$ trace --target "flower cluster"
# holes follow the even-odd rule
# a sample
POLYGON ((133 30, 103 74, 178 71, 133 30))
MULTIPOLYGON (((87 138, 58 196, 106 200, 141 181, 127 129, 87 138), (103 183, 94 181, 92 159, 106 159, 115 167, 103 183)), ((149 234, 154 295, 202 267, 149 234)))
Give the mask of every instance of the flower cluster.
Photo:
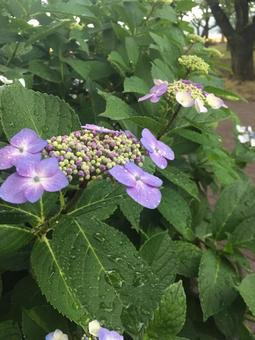
POLYGON ((193 82, 189 80, 180 80, 169 83, 165 81, 156 80, 154 82, 156 85, 151 88, 150 93, 138 99, 138 101, 143 101, 148 99, 152 102, 158 102, 161 96, 167 92, 168 99, 172 102, 178 102, 182 106, 186 108, 194 106, 198 113, 209 111, 205 105, 209 105, 213 109, 218 109, 222 107, 227 108, 224 102, 221 98, 215 96, 214 94, 205 92, 202 84, 193 82))
POLYGON ((238 135, 238 139, 242 144, 246 143, 250 143, 250 146, 253 147, 255 146, 255 132, 253 131, 251 126, 246 127, 244 126, 236 125, 236 129, 239 134, 238 135))
POLYGON ((206 39, 205 38, 200 36, 196 34, 188 34, 187 39, 188 37, 188 40, 192 43, 205 43, 206 39))
POLYGON ((7 169, 15 166, 17 171, 9 176, 0 187, 0 198, 8 202, 17 204, 24 203, 28 201, 33 203, 40 199, 44 191, 54 192, 59 191, 68 185, 68 181, 64 175, 59 169, 57 159, 53 158, 45 160, 41 160, 41 151, 46 146, 47 142, 43 140, 31 129, 23 129, 10 139, 10 145, 6 146, 0 150, 0 169, 7 169))
POLYGON ((73 132, 69 135, 54 137, 48 140, 48 144, 43 152, 44 157, 55 157, 58 159, 60 168, 70 181, 76 177, 81 181, 87 181, 91 179, 101 178, 104 173, 117 165, 122 165, 131 160, 142 167, 143 158, 141 150, 141 144, 130 132, 116 131, 89 124, 84 126, 82 130, 73 132))
POLYGON ((201 73, 208 74, 209 70, 209 64, 208 64, 201 58, 195 55, 184 55, 178 58, 178 62, 183 66, 189 71, 193 72, 197 72, 196 71, 201 73))
POLYGON ((89 323, 89 333, 94 336, 98 338, 98 340, 124 340, 124 337, 118 333, 114 331, 111 331, 105 328, 100 326, 100 323, 96 320, 94 320, 89 323))

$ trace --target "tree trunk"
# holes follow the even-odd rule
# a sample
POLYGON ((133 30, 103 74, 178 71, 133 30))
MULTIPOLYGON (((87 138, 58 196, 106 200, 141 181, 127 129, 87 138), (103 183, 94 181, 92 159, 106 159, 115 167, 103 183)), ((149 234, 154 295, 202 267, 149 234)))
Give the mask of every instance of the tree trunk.
POLYGON ((253 52, 253 39, 248 39, 247 35, 243 37, 241 36, 236 36, 233 40, 228 41, 231 54, 232 68, 233 73, 235 77, 240 80, 253 80, 254 78, 253 52))

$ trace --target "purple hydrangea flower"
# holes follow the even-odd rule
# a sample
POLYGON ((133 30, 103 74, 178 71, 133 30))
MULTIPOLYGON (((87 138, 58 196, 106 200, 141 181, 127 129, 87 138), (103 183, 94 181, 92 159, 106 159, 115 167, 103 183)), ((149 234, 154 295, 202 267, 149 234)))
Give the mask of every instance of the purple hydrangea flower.
POLYGON ((99 330, 98 335, 98 339, 101 340, 124 340, 124 337, 118 333, 114 331, 111 331, 105 328, 101 327, 99 330))
POLYGON ((157 103, 160 99, 161 96, 166 93, 168 89, 168 85, 169 85, 167 81, 158 80, 154 80, 154 84, 156 84, 151 88, 149 93, 144 96, 139 98, 138 101, 138 102, 143 101, 148 99, 153 103, 157 103))
POLYGON ((16 165, 21 159, 25 159, 40 160, 41 156, 40 151, 42 151, 47 144, 47 142, 39 137, 32 129, 24 128, 11 138, 10 145, 4 147, 0 149, 0 168, 1 170, 10 168, 16 165))
POLYGON ((167 160, 174 160, 175 156, 175 155, 172 149, 164 143, 156 139, 156 138, 149 130, 145 128, 142 132, 142 136, 141 141, 142 144, 148 152, 150 157, 155 164, 160 168, 163 169, 167 167, 167 160))
POLYGON ((55 331, 48 334, 45 338, 45 340, 68 340, 68 336, 61 331, 62 330, 56 329, 55 331))
POLYGON ((113 130, 106 128, 102 127, 92 124, 87 124, 83 126, 80 126, 85 129, 90 130, 101 133, 113 133, 115 134, 119 132, 120 131, 113 130))
POLYGON ((17 172, 9 176, 1 186, 0 189, 0 198, 8 202, 16 204, 24 203, 27 201, 34 203, 40 199, 44 191, 53 192, 59 191, 68 185, 68 180, 58 167, 58 162, 56 158, 50 158, 39 161, 29 160, 31 161, 21 160, 16 167, 17 172))
POLYGON ((159 188, 162 184, 162 180, 157 177, 146 172, 132 162, 128 162, 123 166, 118 165, 112 168, 109 172, 116 180, 127 187, 126 190, 127 194, 138 203, 147 208, 152 209, 156 208, 159 204, 161 200, 161 193, 159 188))

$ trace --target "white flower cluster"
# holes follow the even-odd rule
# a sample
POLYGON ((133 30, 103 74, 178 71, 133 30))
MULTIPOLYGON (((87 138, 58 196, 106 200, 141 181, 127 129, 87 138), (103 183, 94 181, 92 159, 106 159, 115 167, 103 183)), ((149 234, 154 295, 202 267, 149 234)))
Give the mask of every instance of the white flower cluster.
POLYGON ((246 143, 250 143, 251 148, 252 147, 255 147, 255 132, 253 131, 251 126, 246 127, 244 126, 236 125, 236 129, 239 134, 238 135, 238 139, 242 144, 246 143))

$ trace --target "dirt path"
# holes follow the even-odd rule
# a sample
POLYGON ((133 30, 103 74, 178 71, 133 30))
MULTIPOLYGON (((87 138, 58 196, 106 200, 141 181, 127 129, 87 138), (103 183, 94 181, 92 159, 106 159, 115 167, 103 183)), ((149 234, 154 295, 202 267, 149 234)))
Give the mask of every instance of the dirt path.
MULTIPOLYGON (((243 102, 228 102, 227 104, 231 109, 237 113, 240 118, 241 124, 245 126, 251 125, 255 131, 255 101, 251 101, 247 103, 243 102)), ((217 129, 222 137, 224 146, 229 150, 233 150, 235 143, 235 139, 233 133, 234 126, 232 122, 228 120, 221 122, 217 129)), ((255 162, 250 164, 246 167, 246 172, 253 180, 255 183, 255 162)))

